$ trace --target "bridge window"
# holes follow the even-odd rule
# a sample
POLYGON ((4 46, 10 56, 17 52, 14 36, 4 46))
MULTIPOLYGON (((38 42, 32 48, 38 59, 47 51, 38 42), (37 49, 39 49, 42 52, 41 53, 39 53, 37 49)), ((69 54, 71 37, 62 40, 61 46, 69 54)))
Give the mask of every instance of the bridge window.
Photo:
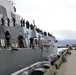
POLYGON ((15 16, 11 11, 11 19, 15 18, 15 16))
POLYGON ((0 7, 0 14, 1 14, 6 17, 7 17, 7 12, 5 7, 1 6, 0 7))

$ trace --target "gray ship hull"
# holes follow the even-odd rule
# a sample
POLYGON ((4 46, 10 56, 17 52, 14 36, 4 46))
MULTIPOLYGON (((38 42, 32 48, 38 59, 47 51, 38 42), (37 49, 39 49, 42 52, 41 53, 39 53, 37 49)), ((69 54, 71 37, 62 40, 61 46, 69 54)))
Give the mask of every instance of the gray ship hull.
POLYGON ((40 49, 35 49, 27 48, 21 49, 23 48, 18 48, 18 51, 7 49, 9 50, 6 49, 0 50, 0 75, 9 75, 14 72, 19 70, 20 69, 21 69, 30 65, 37 62, 42 61, 48 60, 48 59, 50 55, 50 53, 53 53, 51 51, 55 49, 53 47, 50 51, 50 49, 47 50, 46 48, 42 50, 40 49))
MULTIPOLYGON (((57 45, 54 44, 54 47, 52 42, 50 46, 51 47, 45 47, 39 48, 38 46, 36 47, 35 45, 35 49, 29 48, 28 49, 29 45, 28 43, 27 48, 19 48, 15 45, 17 45, 17 40, 18 34, 21 30, 22 35, 26 35, 25 34, 22 27, 18 26, 14 27, 0 27, 0 37, 1 35, 0 39, 5 39, 4 36, 5 38, 4 31, 5 33, 6 29, 9 29, 11 35, 11 39, 12 47, 14 44, 14 46, 18 51, 7 48, 9 47, 5 48, 2 48, 1 46, 0 51, 0 75, 9 75, 14 72, 19 70, 20 69, 24 68, 30 65, 40 61, 45 61, 49 59, 50 55, 54 53, 55 55, 57 52, 57 45)), ((26 39, 26 36, 25 37, 26 39)))
POLYGON ((45 61, 49 59, 51 54, 57 54, 57 46, 55 42, 56 39, 55 38, 52 34, 48 35, 49 36, 44 35, 42 30, 38 30, 40 29, 36 27, 34 22, 33 27, 34 27, 33 31, 31 28, 33 28, 29 26, 29 27, 28 29, 26 25, 26 27, 21 27, 20 23, 20 19, 21 20, 19 15, 15 14, 16 9, 11 2, 12 1, 6 0, 0 0, 0 20, 3 18, 5 22, 4 22, 3 26, 1 21, 0 22, 0 75, 9 75, 14 72, 19 70, 20 69, 24 68, 30 65, 40 61, 45 61), (9 48, 7 47, 6 42, 5 33, 7 29, 9 29, 10 37, 10 44, 9 48), (18 38, 20 32, 21 33, 24 39, 23 41, 24 47, 25 48, 19 48, 19 45, 18 40, 19 42, 18 38), (35 48, 36 49, 29 48, 30 44, 30 40, 29 40, 32 36, 34 40, 33 41, 33 45, 35 48), (7 16, 10 20, 10 26, 8 26, 7 22, 6 18, 7 20, 7 16), (13 25, 13 23, 12 19, 14 18, 16 19, 16 23, 14 27, 13 25), (12 48, 17 48, 14 50, 12 50, 12 48), (35 40, 35 38, 37 40, 37 44, 35 40))

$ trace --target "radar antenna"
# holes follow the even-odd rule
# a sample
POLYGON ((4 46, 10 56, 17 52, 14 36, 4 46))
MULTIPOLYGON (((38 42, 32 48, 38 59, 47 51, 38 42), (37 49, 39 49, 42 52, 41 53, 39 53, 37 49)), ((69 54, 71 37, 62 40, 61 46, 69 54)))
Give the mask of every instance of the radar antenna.
POLYGON ((17 3, 13 3, 15 2, 11 0, 7 0, 13 5, 17 3))
POLYGON ((35 25, 35 21, 33 20, 34 27, 37 27, 35 25))

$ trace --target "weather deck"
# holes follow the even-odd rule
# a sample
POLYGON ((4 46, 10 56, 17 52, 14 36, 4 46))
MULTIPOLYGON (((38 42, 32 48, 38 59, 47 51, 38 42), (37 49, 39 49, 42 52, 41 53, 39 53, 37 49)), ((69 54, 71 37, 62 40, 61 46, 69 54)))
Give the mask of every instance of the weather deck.
POLYGON ((55 75, 76 75, 76 50, 71 50, 70 53, 71 51, 71 55, 67 55, 66 58, 67 56, 67 62, 62 63, 62 64, 57 71, 57 74, 55 75))

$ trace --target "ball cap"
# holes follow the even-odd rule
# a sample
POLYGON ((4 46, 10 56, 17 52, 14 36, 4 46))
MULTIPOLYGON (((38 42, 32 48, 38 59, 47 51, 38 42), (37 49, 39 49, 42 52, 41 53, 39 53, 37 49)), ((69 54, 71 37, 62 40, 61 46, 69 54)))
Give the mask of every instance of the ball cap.
POLYGON ((9 31, 9 29, 7 29, 5 30, 9 31))

